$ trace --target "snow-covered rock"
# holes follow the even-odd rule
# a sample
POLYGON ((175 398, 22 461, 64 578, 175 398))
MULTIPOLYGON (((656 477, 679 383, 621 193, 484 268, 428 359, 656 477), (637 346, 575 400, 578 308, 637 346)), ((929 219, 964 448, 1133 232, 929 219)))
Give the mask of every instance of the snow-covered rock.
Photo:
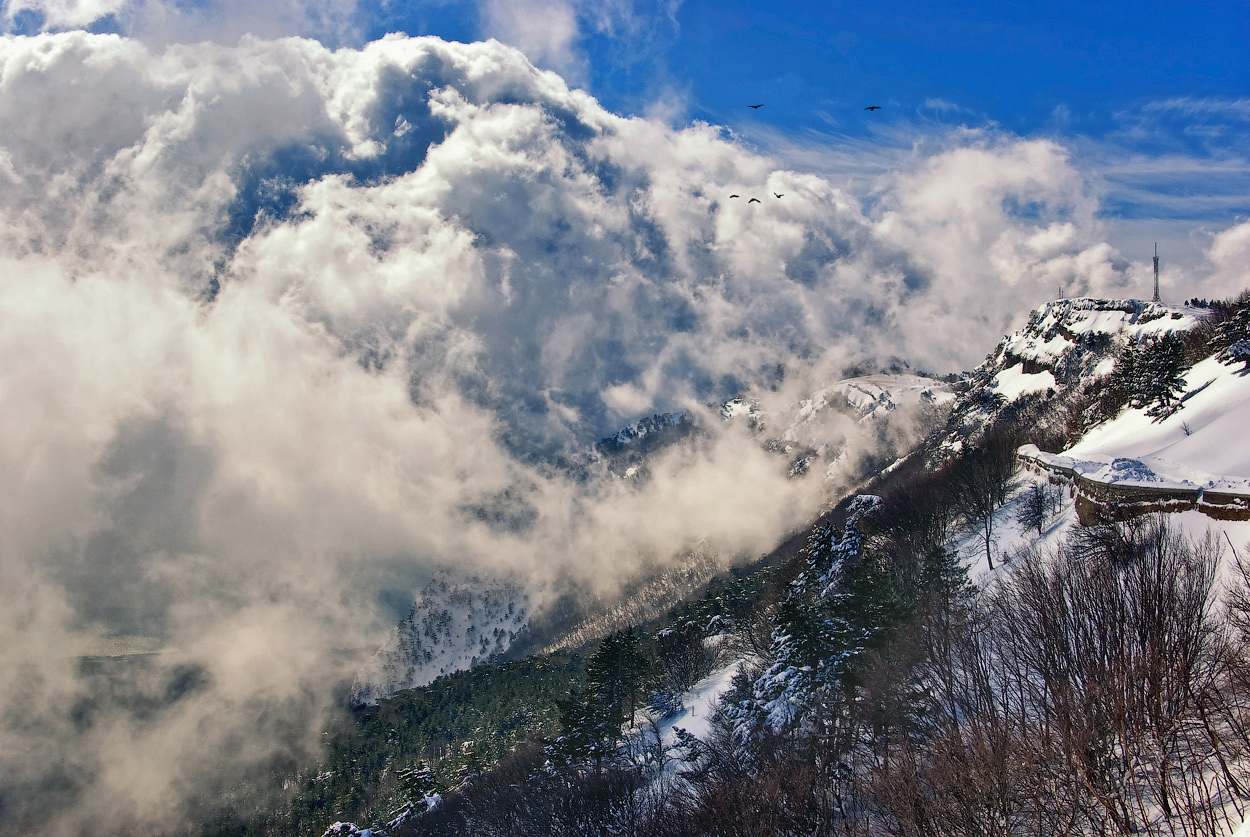
POLYGON ((527 625, 533 610, 532 594, 513 581, 475 577, 460 577, 444 572, 435 577, 417 596, 410 612, 391 633, 387 641, 355 679, 351 693, 353 701, 360 704, 371 704, 398 691, 426 685, 441 675, 469 668, 505 652, 527 625))
POLYGON ((1004 409, 1024 399, 1069 395, 1088 383, 1112 372, 1116 356, 1126 343, 1190 329, 1206 315, 1205 309, 1171 306, 1138 300, 1111 300, 1080 298, 1051 301, 1033 310, 1026 325, 1003 338, 983 363, 969 376, 955 406, 946 431, 934 447, 933 464, 960 450, 968 439, 974 440, 1004 409))

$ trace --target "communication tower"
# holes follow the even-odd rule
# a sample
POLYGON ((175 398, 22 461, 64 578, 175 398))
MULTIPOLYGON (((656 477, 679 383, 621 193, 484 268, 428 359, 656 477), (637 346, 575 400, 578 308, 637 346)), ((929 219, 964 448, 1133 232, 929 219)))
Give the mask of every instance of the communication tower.
POLYGON ((1159 259, 1157 245, 1156 241, 1154 249, 1154 256, 1153 260, 1154 276, 1153 302, 1160 303, 1159 276, 1159 259))

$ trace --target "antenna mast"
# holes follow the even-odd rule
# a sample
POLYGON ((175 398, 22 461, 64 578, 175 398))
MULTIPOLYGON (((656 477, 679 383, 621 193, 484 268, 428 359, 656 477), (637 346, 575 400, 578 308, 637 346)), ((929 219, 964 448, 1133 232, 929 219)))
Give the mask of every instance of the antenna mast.
POLYGON ((1157 245, 1157 241, 1155 245, 1153 262, 1154 272, 1153 302, 1160 303, 1159 278, 1159 259, 1157 245))

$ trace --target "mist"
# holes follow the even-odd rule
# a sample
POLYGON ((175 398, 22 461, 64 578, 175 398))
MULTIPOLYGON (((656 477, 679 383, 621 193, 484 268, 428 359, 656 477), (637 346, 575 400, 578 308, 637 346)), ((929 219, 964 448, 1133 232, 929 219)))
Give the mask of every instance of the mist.
MULTIPOLYGON (((0 40, 0 671, 0 814, 60 834, 179 829, 196 804, 239 792, 249 776, 311 753, 359 658, 378 646, 394 622, 394 608, 439 569, 511 577, 539 592, 574 583, 603 591, 698 541, 730 563, 765 552, 819 510, 838 480, 822 470, 795 477, 740 426, 718 420, 719 403, 741 395, 781 407, 836 381, 850 365, 895 357, 937 373, 975 366, 1003 333, 1053 294, 1140 295, 1144 273, 1104 242, 1096 185, 1055 141, 962 131, 901 162, 867 197, 844 192, 830 175, 791 170, 717 126, 617 116, 508 45, 393 36, 356 48, 330 49, 311 39, 243 37, 234 45, 172 43, 77 31, 0 40), (674 409, 698 421, 701 441, 657 458, 645 483, 573 476, 553 464, 636 419, 674 409), (122 651, 149 655, 122 680, 108 677, 106 656, 122 651), (503 499, 520 511, 507 526, 476 512, 503 499)), ((1248 237, 1245 223, 1213 238, 1209 269, 1186 278, 1196 297, 1235 293, 1248 237)), ((854 430, 834 424, 814 434, 843 442, 854 430)))

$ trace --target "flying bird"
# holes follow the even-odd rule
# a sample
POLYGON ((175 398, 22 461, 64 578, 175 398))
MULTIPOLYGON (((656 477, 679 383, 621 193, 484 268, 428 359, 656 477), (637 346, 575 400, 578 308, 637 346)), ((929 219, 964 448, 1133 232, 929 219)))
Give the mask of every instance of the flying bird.
POLYGON ((760 200, 756 198, 752 198, 750 199, 749 199, 748 203, 752 203, 753 202, 758 203, 761 201, 760 200))
POLYGON ((749 105, 747 106, 753 109, 757 109, 761 107, 762 107, 762 102, 761 104, 749 105))
POLYGON ((880 107, 882 106, 868 106, 863 109, 870 111, 874 111, 882 108, 880 107))
POLYGON ((732 199, 734 198, 738 198, 741 196, 737 194, 732 194, 728 197, 732 199))
POLYGON ((779 199, 783 197, 784 193, 780 194, 776 193, 772 193, 776 196, 775 197, 779 199))

